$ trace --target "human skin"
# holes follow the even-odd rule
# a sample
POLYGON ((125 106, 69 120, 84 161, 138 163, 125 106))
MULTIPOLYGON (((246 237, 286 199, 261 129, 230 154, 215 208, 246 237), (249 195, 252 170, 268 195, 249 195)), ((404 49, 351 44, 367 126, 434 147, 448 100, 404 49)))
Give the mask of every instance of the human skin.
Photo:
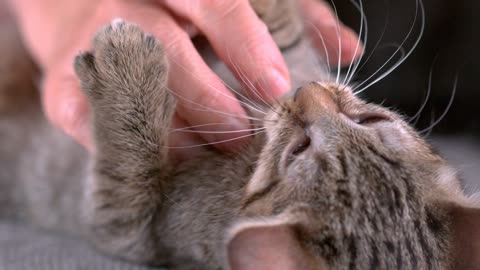
MULTIPOLYGON (((181 160, 194 155, 195 149, 188 146, 209 143, 222 150, 233 151, 248 142, 248 138, 236 139, 247 136, 249 127, 244 110, 218 77, 206 65, 192 44, 191 37, 201 32, 209 41, 219 56, 235 74, 251 82, 264 98, 277 97, 288 91, 290 84, 288 71, 281 55, 266 27, 245 0, 165 0, 139 1, 117 0, 36 0, 7 0, 19 24, 26 44, 44 74, 42 98, 48 120, 93 152, 90 134, 90 115, 89 104, 80 89, 79 82, 73 71, 72 62, 75 55, 91 48, 91 38, 100 27, 119 17, 135 23, 163 42, 170 65, 169 88, 180 96, 177 111, 173 120, 173 128, 197 126, 196 130, 213 131, 206 133, 187 133, 179 132, 170 141, 172 157, 181 160), (218 131, 242 131, 230 133, 214 133, 218 131), (192 104, 199 103, 201 107, 192 104)), ((361 54, 361 49, 356 51, 357 37, 354 32, 342 25, 339 32, 336 18, 327 4, 317 0, 300 0, 301 6, 305 7, 305 17, 327 40, 327 44, 337 44, 338 32, 342 41, 340 64, 347 64, 361 54)), ((338 47, 332 45, 326 48, 331 51, 329 60, 334 64, 338 63, 338 47)))

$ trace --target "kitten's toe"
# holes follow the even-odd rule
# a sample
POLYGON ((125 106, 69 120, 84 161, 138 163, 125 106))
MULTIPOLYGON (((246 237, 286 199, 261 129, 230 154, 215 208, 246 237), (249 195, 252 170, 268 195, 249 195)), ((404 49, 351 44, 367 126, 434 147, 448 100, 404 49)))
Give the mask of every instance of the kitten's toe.
POLYGON ((150 71, 149 69, 156 68, 166 69, 166 62, 163 49, 157 41, 152 35, 144 33, 139 26, 124 21, 120 19, 114 19, 112 23, 99 31, 94 38, 93 43, 94 53, 98 63, 108 75, 114 75, 109 73, 113 67, 119 73, 123 75, 127 72, 136 75, 140 75, 135 73, 150 71))
POLYGON ((124 21, 120 19, 115 19, 111 23, 100 30, 93 39, 93 52, 79 55, 76 59, 75 64, 75 69, 82 82, 83 87, 87 93, 106 91, 106 89, 117 89, 117 91, 147 91, 154 87, 142 87, 142 86, 166 82, 166 78, 168 70, 166 58, 162 47, 156 39, 151 35, 145 33, 136 25, 124 21))
POLYGON ((74 64, 74 68, 76 73, 79 78, 81 83, 81 87, 84 91, 87 96, 93 93, 89 90, 95 88, 95 80, 96 76, 95 59, 94 55, 90 52, 84 52, 79 54, 75 57, 74 64))

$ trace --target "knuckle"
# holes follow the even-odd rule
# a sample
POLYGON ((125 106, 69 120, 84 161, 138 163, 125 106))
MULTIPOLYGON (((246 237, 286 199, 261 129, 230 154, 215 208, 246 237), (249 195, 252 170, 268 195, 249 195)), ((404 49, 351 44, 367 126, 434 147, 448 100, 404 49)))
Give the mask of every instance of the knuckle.
MULTIPOLYGON (((223 91, 214 87, 213 87, 202 91, 199 91, 195 94, 193 103, 200 105, 200 109, 207 110, 218 110, 218 108, 217 108, 223 97, 222 92, 223 91)), ((202 85, 202 87, 206 87, 208 86, 202 85)))
POLYGON ((198 9, 200 13, 201 18, 207 21, 213 22, 223 21, 235 16, 248 2, 245 2, 241 0, 204 0, 200 9, 198 9))
POLYGON ((189 37, 187 33, 183 31, 179 30, 175 31, 170 31, 166 30, 168 31, 161 31, 162 33, 160 38, 166 51, 167 51, 170 56, 174 56, 178 54, 183 51, 184 46, 185 42, 189 40, 189 37))
POLYGON ((88 112, 88 107, 86 102, 82 102, 76 94, 69 98, 67 94, 66 96, 58 91, 73 91, 75 86, 73 81, 65 81, 60 90, 60 85, 51 83, 47 81, 47 83, 44 88, 44 98, 43 107, 47 117, 50 122, 70 136, 77 138, 80 129, 84 127, 88 112), (67 88, 69 89, 62 89, 67 88))
POLYGON ((260 21, 255 29, 245 31, 245 38, 242 43, 243 47, 247 50, 248 53, 257 56, 262 55, 265 49, 271 49, 266 47, 273 45, 270 41, 270 34, 267 27, 264 23, 260 21))
POLYGON ((51 76, 47 76, 45 82, 43 86, 42 97, 42 106, 47 118, 51 124, 57 127, 62 127, 62 122, 59 111, 60 113, 59 105, 56 98, 54 85, 52 85, 53 79, 52 81, 51 76))
POLYGON ((248 41, 252 43, 258 42, 257 43, 261 42, 262 43, 266 41, 267 37, 269 37, 270 33, 267 26, 264 22, 260 21, 258 21, 255 27, 246 34, 250 34, 249 35, 248 41))

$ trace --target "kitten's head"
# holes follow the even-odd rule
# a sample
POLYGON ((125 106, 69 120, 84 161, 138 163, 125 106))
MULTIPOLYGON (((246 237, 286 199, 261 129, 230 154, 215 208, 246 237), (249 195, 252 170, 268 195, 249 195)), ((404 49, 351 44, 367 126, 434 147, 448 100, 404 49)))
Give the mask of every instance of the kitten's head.
POLYGON ((256 171, 247 186, 242 208, 245 219, 231 230, 227 251, 232 269, 362 269, 370 267, 382 269, 400 268, 405 269, 436 269, 448 267, 453 263, 459 268, 462 262, 467 265, 474 264, 475 256, 468 256, 471 252, 464 240, 475 233, 473 222, 480 219, 480 214, 460 192, 457 176, 447 164, 398 114, 379 106, 366 103, 355 96, 348 87, 341 87, 331 84, 312 83, 297 90, 271 110, 265 119, 267 131, 265 146, 261 153, 256 171))

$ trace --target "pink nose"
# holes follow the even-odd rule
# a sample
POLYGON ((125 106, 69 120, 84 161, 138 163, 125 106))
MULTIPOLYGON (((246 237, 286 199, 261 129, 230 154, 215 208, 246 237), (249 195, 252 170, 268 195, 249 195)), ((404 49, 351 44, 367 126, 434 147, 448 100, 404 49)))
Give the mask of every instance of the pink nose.
POLYGON ((311 83, 302 87, 297 90, 294 96, 294 102, 303 110, 304 117, 309 118, 315 118, 324 111, 329 111, 338 112, 339 108, 336 100, 336 96, 333 89, 323 86, 317 83, 311 83))

